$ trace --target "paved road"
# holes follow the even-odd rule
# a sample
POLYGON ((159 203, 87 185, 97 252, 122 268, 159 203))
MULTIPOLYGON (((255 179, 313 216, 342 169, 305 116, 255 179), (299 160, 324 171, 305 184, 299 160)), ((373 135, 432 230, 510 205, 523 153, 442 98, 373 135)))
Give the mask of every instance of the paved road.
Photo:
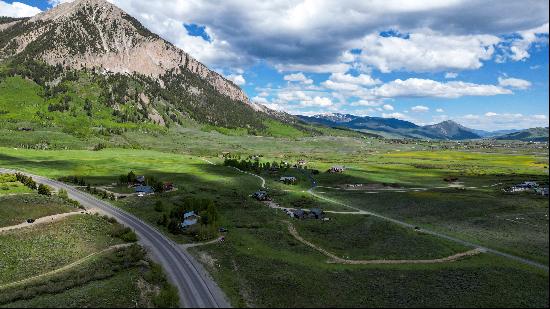
MULTIPOLYGON (((179 290, 180 302, 183 307, 194 308, 219 308, 230 307, 223 293, 198 262, 177 244, 149 225, 136 217, 124 211, 114 207, 108 203, 63 183, 40 176, 24 173, 30 176, 37 182, 59 189, 65 189, 71 198, 79 202, 86 207, 97 208, 109 215, 116 218, 119 222, 133 229, 138 235, 142 244, 152 253, 156 260, 161 264, 171 280, 179 290)), ((0 173, 13 173, 17 171, 0 168, 0 173)))

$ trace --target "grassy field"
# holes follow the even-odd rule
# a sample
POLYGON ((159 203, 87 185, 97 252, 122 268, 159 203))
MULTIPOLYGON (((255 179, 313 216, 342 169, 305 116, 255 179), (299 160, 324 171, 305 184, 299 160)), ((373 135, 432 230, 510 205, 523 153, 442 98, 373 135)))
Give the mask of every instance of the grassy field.
POLYGON ((34 193, 32 194, 16 195, 4 196, 0 196, 0 227, 16 225, 25 222, 29 217, 34 219, 47 216, 74 211, 76 211, 73 205, 69 204, 60 198, 53 196, 45 196, 34 193))
POLYGON ((63 266, 110 246, 123 243, 125 241, 113 237, 109 234, 111 230, 117 228, 115 223, 110 223, 100 216, 86 215, 75 215, 55 223, 43 224, 28 228, 0 233, 0 245, 3 249, 1 260, 4 269, 0 274, 0 284, 13 282, 44 273, 63 266))
MULTIPOLYGON (((117 201, 116 205, 133 213, 170 235, 166 229, 157 224, 158 220, 188 197, 207 197, 214 200, 220 212, 219 225, 229 229, 224 243, 193 249, 193 253, 209 270, 231 299, 233 306, 297 307, 330 306, 372 307, 381 306, 484 306, 529 307, 544 306, 548 303, 548 273, 540 270, 488 254, 483 254, 452 263, 420 265, 338 265, 326 263, 327 257, 297 241, 287 230, 288 216, 251 199, 248 195, 259 188, 259 179, 220 165, 210 165, 195 155, 213 153, 215 149, 192 150, 193 154, 147 150, 107 149, 100 151, 67 150, 41 151, 0 148, 0 164, 55 178, 66 176, 81 176, 89 183, 96 185, 110 184, 129 171, 174 183, 179 190, 144 198, 130 197, 117 201), (154 209, 158 200, 163 203, 162 210, 154 209)), ((366 140, 358 140, 330 153, 327 141, 308 140, 298 146, 291 140, 266 138, 259 142, 260 150, 247 154, 262 153, 264 161, 308 159, 308 167, 322 171, 315 177, 320 186, 339 188, 347 184, 374 184, 376 188, 393 188, 407 192, 390 192, 379 190, 374 195, 363 191, 346 191, 320 187, 315 190, 318 194, 364 209, 370 210, 543 262, 548 260, 547 220, 537 215, 548 213, 548 200, 531 195, 506 195, 499 190, 510 183, 532 179, 543 181, 547 174, 547 159, 538 155, 522 154, 444 152, 441 157, 428 152, 388 152, 390 146, 367 144, 366 140), (455 175, 466 189, 449 188, 443 178, 455 175), (325 174, 326 169, 337 164, 349 167, 344 174, 325 174), (530 225, 513 222, 519 213, 525 215, 530 225), (261 152, 270 140, 276 142, 266 154, 261 152), (418 186, 426 190, 414 191, 418 186), (367 145, 373 149, 362 150, 367 145)), ((353 258, 438 258, 468 249, 380 221, 371 217, 328 214, 333 220, 326 222, 312 221, 294 222, 304 238, 338 255, 353 258)), ((330 204, 304 192, 312 185, 308 176, 299 170, 292 169, 276 174, 262 173, 276 202, 285 207, 306 208, 321 207, 326 210, 347 210, 343 206, 330 204), (285 185, 276 181, 285 174, 298 177, 298 185, 285 185)), ((217 133, 210 133, 208 141, 219 147, 217 133)), ((171 235, 178 242, 190 242, 188 237, 171 235)), ((245 141, 254 137, 231 136, 227 139, 245 141)), ((178 143, 185 143, 192 148, 191 141, 182 138, 178 143)), ((222 163, 220 158, 208 157, 217 164, 222 163)), ((240 150, 246 153, 247 141, 240 150)))
POLYGON ((0 196, 5 195, 17 194, 24 193, 28 193, 32 192, 29 188, 25 186, 21 183, 15 178, 15 175, 5 174, 0 174, 0 196))
POLYGON ((361 260, 388 259, 434 259, 449 256, 470 249, 460 245, 439 239, 432 236, 416 232, 414 230, 395 225, 371 216, 359 215, 344 215, 326 214, 330 218, 330 222, 315 220, 309 220, 295 221, 295 225, 300 235, 305 239, 338 256, 346 259, 361 260))

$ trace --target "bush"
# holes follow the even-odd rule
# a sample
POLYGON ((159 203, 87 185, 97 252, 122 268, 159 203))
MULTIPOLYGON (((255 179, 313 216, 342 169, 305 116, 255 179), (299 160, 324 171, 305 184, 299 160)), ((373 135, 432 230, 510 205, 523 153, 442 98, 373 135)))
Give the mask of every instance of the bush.
POLYGON ((179 308, 179 299, 178 290, 174 286, 166 284, 161 290, 159 294, 153 298, 153 303, 156 307, 161 308, 179 308))
POLYGON ((159 201, 156 201, 154 208, 154 210, 158 212, 162 212, 164 210, 164 206, 162 202, 163 201, 157 200, 159 201))
POLYGON ((51 188, 49 186, 42 184, 41 183, 38 187, 38 194, 49 196, 51 195, 51 188))

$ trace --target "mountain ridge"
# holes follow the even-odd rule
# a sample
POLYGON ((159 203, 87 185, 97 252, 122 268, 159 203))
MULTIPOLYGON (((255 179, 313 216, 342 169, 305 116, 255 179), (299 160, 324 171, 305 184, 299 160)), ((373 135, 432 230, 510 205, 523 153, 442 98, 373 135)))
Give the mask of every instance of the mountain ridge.
POLYGON ((310 116, 298 115, 301 120, 311 123, 315 123, 327 126, 336 127, 343 127, 359 131, 380 132, 385 132, 389 134, 403 138, 420 138, 439 139, 458 140, 488 138, 505 139, 508 134, 511 139, 514 133, 520 132, 525 130, 509 130, 487 131, 468 128, 452 120, 447 120, 436 124, 420 126, 408 121, 394 118, 388 118, 364 116, 358 116, 350 114, 332 113, 328 114, 321 114, 310 116))

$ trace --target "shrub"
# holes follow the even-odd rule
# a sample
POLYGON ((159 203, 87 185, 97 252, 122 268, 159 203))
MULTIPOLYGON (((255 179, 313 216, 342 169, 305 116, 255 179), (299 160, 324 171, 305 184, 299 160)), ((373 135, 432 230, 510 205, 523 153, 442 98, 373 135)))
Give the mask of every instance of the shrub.
POLYGON ((162 202, 163 201, 157 200, 159 201, 156 201, 154 208, 154 210, 158 212, 162 212, 164 210, 164 206, 162 202))
POLYGON ((179 307, 179 299, 178 290, 174 286, 166 284, 161 290, 159 294, 153 298, 153 304, 159 308, 175 308, 179 307))
POLYGON ((41 183, 38 187, 38 194, 49 196, 51 195, 51 188, 49 186, 42 184, 41 183))

